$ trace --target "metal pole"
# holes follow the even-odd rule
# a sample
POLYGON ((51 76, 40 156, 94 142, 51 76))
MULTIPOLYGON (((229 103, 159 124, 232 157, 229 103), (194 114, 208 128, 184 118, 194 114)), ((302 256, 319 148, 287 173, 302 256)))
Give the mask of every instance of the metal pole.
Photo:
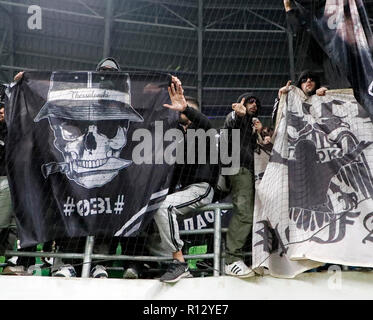
MULTIPOLYGON (((91 260, 105 260, 138 261, 169 261, 173 260, 172 255, 166 256, 143 256, 121 255, 97 254, 91 254, 91 260)), ((25 252, 10 250, 6 250, 4 254, 5 256, 32 257, 49 257, 67 259, 84 259, 84 253, 76 254, 78 253, 62 253, 40 252, 25 252)), ((209 253, 207 254, 184 255, 184 259, 201 259, 199 258, 208 259, 214 259, 214 253, 209 253)))
POLYGON ((197 31, 198 35, 198 77, 197 90, 198 100, 200 108, 201 111, 202 109, 203 93, 203 33, 204 29, 203 24, 203 0, 199 0, 198 3, 198 27, 197 31))
MULTIPOLYGON (((82 277, 86 278, 90 276, 91 263, 94 259, 102 260, 141 261, 168 261, 172 260, 172 256, 140 256, 118 255, 97 254, 93 254, 94 237, 89 235, 86 239, 85 253, 65 253, 43 252, 25 252, 6 250, 4 254, 6 256, 37 257, 45 257, 78 259, 82 259, 84 263, 82 273, 82 277)), ((185 259, 214 259, 214 276, 219 276, 222 269, 223 259, 220 263, 220 258, 223 257, 220 244, 221 244, 221 233, 227 231, 227 228, 221 229, 221 211, 234 208, 231 203, 221 203, 219 204, 212 204, 196 209, 196 211, 203 212, 209 210, 213 210, 215 215, 214 229, 194 230, 182 231, 179 233, 183 235, 194 234, 203 234, 214 233, 214 252, 212 253, 191 255, 184 255, 185 259)))
POLYGON ((212 29, 207 29, 204 31, 209 32, 216 32, 220 33, 224 32, 235 33, 285 33, 285 31, 279 30, 268 30, 250 29, 223 29, 217 28, 219 29, 214 28, 212 29))
POLYGON ((220 266, 221 246, 221 208, 217 208, 213 211, 215 212, 214 229, 214 271, 213 275, 215 276, 219 276, 220 274, 220 266))
POLYGON ((8 34, 8 29, 6 29, 6 30, 3 34, 2 40, 0 44, 0 55, 2 54, 4 46, 5 46, 5 42, 8 34))
POLYGON ((293 39, 293 35, 290 28, 289 23, 287 32, 288 40, 289 57, 290 69, 290 76, 292 81, 295 81, 295 67, 294 52, 293 39))
POLYGON ((89 236, 86 238, 86 242, 84 255, 82 272, 81 277, 84 278, 89 278, 90 274, 91 264, 92 260, 92 256, 94 241, 94 236, 89 236))
POLYGON ((104 40, 103 54, 103 58, 105 58, 110 56, 111 42, 111 33, 113 18, 113 0, 107 0, 106 5, 105 23, 104 40))
MULTIPOLYGON (((9 54, 10 52, 9 59, 9 64, 12 66, 14 66, 14 29, 13 8, 9 8, 9 54)), ((9 72, 9 79, 12 79, 9 81, 13 81, 13 73, 10 69, 9 72)))

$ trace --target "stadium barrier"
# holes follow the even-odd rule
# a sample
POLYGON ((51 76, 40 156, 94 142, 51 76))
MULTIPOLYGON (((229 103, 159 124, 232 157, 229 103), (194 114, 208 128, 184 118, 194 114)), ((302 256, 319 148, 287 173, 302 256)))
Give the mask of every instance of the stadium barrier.
MULTIPOLYGON (((102 260, 145 261, 161 262, 164 261, 172 260, 172 256, 143 256, 119 255, 93 254, 94 236, 89 236, 86 238, 85 253, 65 253, 43 252, 23 252, 12 250, 6 250, 4 256, 32 257, 59 258, 82 259, 83 261, 82 278, 89 278, 92 260, 102 260)), ((222 251, 222 233, 227 231, 227 228, 221 228, 221 211, 232 209, 233 205, 230 203, 219 203, 217 204, 212 204, 201 207, 195 210, 197 212, 201 212, 209 210, 214 211, 214 228, 210 228, 197 230, 181 230, 180 233, 182 236, 199 234, 213 234, 214 236, 213 252, 211 253, 190 255, 184 255, 184 259, 213 259, 213 276, 220 276, 222 268, 224 254, 222 251)))

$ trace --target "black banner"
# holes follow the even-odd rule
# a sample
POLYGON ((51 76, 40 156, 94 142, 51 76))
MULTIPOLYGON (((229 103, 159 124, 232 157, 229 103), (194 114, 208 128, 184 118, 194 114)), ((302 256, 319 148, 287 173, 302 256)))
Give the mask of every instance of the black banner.
POLYGON ((178 113, 163 107, 163 103, 170 103, 167 87, 169 82, 168 75, 155 73, 71 72, 26 72, 21 82, 12 88, 10 101, 6 108, 9 150, 7 156, 8 174, 19 234, 22 247, 57 239, 91 235, 98 236, 135 236, 167 194, 173 167, 163 161, 163 152, 171 142, 163 142, 163 132, 177 125, 178 113))
POLYGON ((373 119, 373 37, 368 17, 362 0, 345 0, 341 1, 333 0, 327 0, 325 6, 314 8, 312 14, 297 2, 297 9, 302 25, 307 28, 329 57, 333 63, 337 65, 347 78, 353 88, 355 97, 360 104, 366 109, 373 119))

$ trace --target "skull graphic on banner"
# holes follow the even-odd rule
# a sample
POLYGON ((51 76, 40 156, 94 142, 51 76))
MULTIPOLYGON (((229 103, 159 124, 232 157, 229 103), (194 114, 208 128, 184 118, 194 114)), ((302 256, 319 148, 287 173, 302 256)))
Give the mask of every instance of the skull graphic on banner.
POLYGON ((130 80, 128 75, 127 80, 115 81, 120 77, 89 72, 83 72, 78 75, 72 74, 70 80, 68 74, 54 72, 51 77, 51 84, 47 102, 33 121, 38 122, 43 119, 47 118, 54 133, 54 147, 63 154, 64 162, 53 162, 42 165, 42 171, 45 178, 54 173, 61 172, 81 186, 88 189, 102 186, 109 182, 117 175, 119 171, 131 165, 132 161, 119 157, 127 142, 127 130, 130 122, 142 122, 143 118, 132 108, 130 100, 130 80))

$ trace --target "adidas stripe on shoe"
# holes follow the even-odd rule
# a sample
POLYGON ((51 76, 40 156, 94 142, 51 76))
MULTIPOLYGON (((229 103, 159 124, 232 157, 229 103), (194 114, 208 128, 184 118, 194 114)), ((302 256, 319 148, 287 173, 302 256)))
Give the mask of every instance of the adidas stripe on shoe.
POLYGON ((94 278, 108 278, 108 274, 105 267, 101 265, 96 265, 91 271, 91 277, 94 278))
POLYGON ((55 277, 65 277, 69 278, 72 277, 76 277, 76 272, 74 267, 70 265, 64 265, 57 269, 59 270, 52 275, 55 277))
POLYGON ((231 264, 225 266, 225 274, 231 276, 233 276, 241 278, 246 278, 251 277, 255 275, 255 272, 250 268, 241 260, 234 262, 231 264))

